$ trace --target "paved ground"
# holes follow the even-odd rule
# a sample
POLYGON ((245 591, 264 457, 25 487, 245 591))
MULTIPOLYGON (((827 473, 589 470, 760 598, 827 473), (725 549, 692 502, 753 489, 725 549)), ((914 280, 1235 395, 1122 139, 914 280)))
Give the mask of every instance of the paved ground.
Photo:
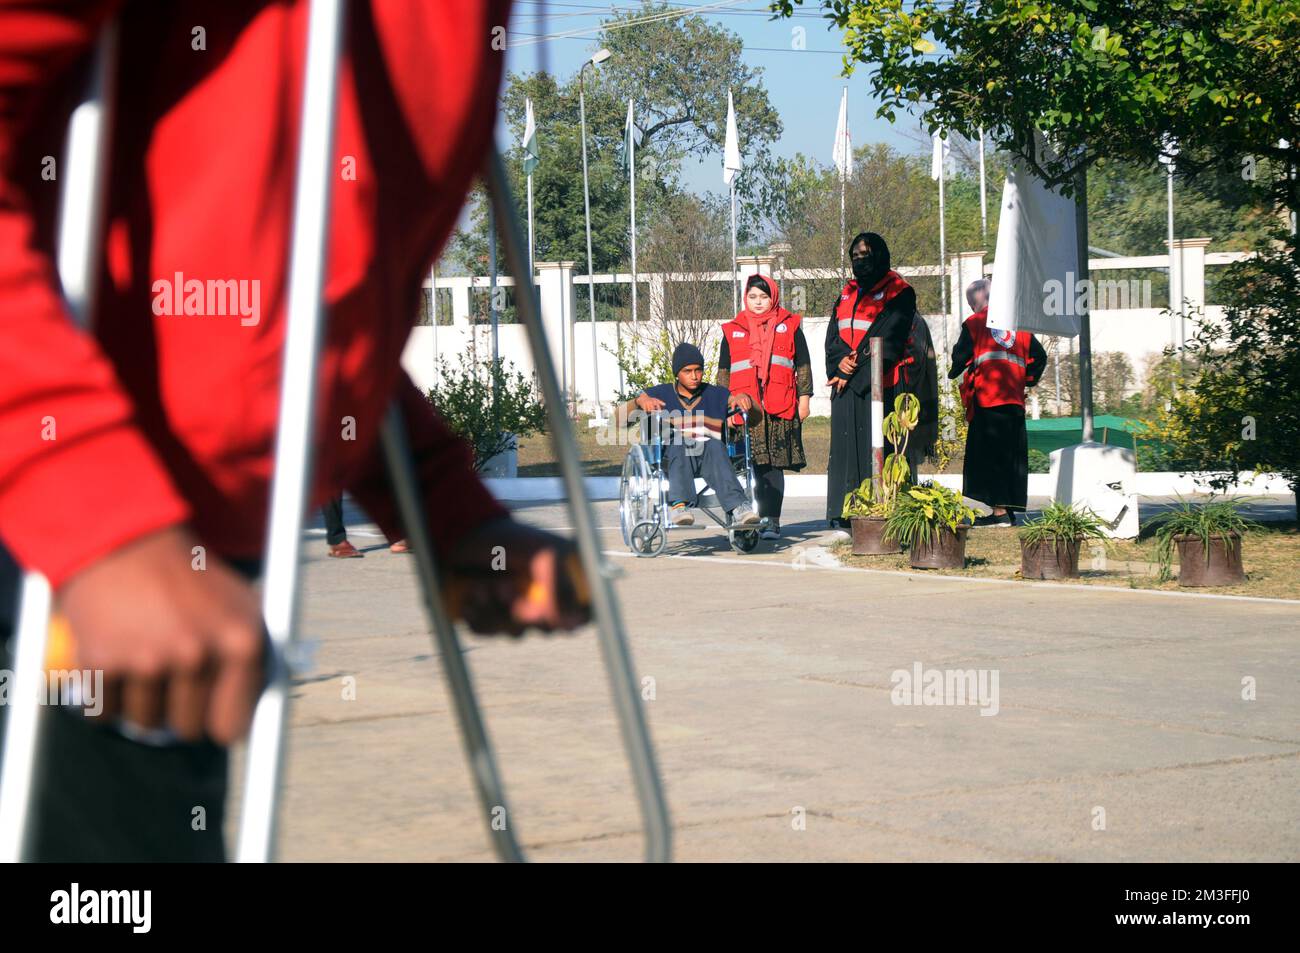
MULTIPOLYGON (((654 679, 655 699, 646 703, 675 824, 676 856, 682 860, 1300 860, 1300 604, 825 569, 814 528, 819 502, 794 500, 786 517, 791 538, 748 557, 733 556, 715 527, 676 533, 669 554, 654 560, 628 559, 617 536, 614 504, 597 506, 613 562, 625 572, 618 585, 639 672, 654 679), (982 670, 997 677, 997 714, 985 717, 978 705, 893 705, 893 672, 922 670, 982 670), (1243 700, 1243 680, 1254 679, 1256 700, 1243 700), (790 556, 803 547, 802 572, 790 556)), ((289 860, 476 860, 490 857, 438 669, 417 603, 409 557, 394 556, 364 525, 351 530, 356 545, 372 548, 364 560, 330 561, 319 534, 307 543, 305 630, 320 640, 315 672, 299 685, 293 710, 282 853, 289 860), (342 699, 347 676, 356 678, 355 701, 342 699)), ((589 632, 561 640, 467 640, 468 653, 512 795, 513 822, 538 859, 637 859, 640 849, 635 809, 594 642, 589 632)), ((561 506, 521 508, 521 517, 551 527, 568 523, 561 506)))

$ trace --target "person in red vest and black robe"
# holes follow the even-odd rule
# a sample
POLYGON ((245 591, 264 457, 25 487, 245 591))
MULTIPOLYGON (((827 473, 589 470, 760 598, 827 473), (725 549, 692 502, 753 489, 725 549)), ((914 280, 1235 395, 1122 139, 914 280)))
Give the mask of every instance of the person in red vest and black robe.
POLYGON ((1046 364, 1046 351, 1033 335, 1024 331, 1003 331, 987 328, 990 281, 980 278, 967 288, 967 300, 975 312, 966 319, 951 355, 950 380, 964 374, 961 388, 968 424, 963 474, 963 495, 988 505, 992 513, 975 519, 975 525, 1011 527, 1014 523, 1014 511, 1024 511, 1027 505, 1028 451, 1025 418, 1025 389, 1036 384, 1046 364))
POLYGON ((915 290, 892 268, 888 246, 880 235, 868 231, 855 236, 848 247, 854 278, 845 286, 832 309, 825 339, 826 366, 831 392, 831 433, 826 516, 831 527, 849 528, 842 516, 844 495, 871 476, 872 457, 870 339, 881 338, 884 376, 884 414, 891 413, 896 396, 908 391, 921 401, 920 422, 909 438, 906 454, 914 480, 921 463, 932 450, 937 434, 938 408, 938 380, 933 346, 927 324, 917 311, 915 290))

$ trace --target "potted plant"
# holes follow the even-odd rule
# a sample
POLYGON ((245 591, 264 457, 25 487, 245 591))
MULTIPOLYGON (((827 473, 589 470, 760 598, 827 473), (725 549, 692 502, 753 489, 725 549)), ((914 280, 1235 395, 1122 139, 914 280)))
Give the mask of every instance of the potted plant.
POLYGON ((906 458, 906 450, 910 434, 919 421, 920 403, 914 394, 906 393, 896 397, 894 409, 882 422, 882 436, 896 449, 883 459, 878 490, 873 477, 869 477, 845 495, 841 517, 850 521, 852 536, 852 554, 857 555, 877 555, 898 553, 901 549, 899 543, 884 539, 885 522, 895 506, 900 489, 906 486, 911 474, 906 458))
POLYGON ((927 481, 901 492, 886 521, 885 539, 899 543, 910 550, 910 561, 913 568, 959 569, 964 567, 966 538, 970 523, 975 519, 976 513, 965 504, 961 495, 932 481, 927 481))
POLYGON ((1153 522, 1162 579, 1170 578, 1173 553, 1176 548, 1179 558, 1179 585, 1186 587, 1201 587, 1235 585, 1245 581, 1241 552, 1242 537, 1262 529, 1258 523, 1242 516, 1240 510, 1242 501, 1226 499, 1197 504, 1181 498, 1174 509, 1156 518, 1153 522))
POLYGON ((1081 544, 1086 540, 1105 540, 1104 523, 1093 511, 1054 501, 1044 509, 1038 518, 1028 521, 1018 532, 1022 555, 1021 576, 1027 579, 1054 579, 1079 577, 1078 561, 1081 544))

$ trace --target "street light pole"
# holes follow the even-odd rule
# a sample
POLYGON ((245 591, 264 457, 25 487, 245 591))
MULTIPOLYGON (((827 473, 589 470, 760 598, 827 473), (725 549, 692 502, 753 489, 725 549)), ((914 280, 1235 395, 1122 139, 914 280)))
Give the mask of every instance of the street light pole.
MULTIPOLYGON (((602 48, 582 65, 580 72, 580 133, 582 148, 585 224, 588 266, 590 319, 592 328, 593 378, 593 400, 594 412, 593 425, 605 424, 599 401, 598 358, 598 346, 595 304, 594 258, 592 248, 588 168, 585 119, 585 95, 584 80, 586 67, 600 64, 611 55, 608 49, 602 48)), ((576 385, 576 372, 575 368, 575 389, 576 385)))

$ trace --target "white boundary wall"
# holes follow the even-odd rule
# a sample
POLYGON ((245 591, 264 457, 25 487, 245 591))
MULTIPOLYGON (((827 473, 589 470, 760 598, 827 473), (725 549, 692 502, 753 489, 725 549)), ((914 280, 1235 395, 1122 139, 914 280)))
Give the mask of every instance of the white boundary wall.
MULTIPOLYGON (((576 366, 576 387, 579 409, 590 413, 593 390, 591 322, 576 307, 575 286, 587 283, 587 276, 574 274, 575 262, 538 262, 537 274, 543 317, 555 366, 566 380, 576 366)), ((436 355, 454 365, 469 360, 472 335, 480 360, 491 356, 491 330, 486 324, 470 325, 470 288, 487 289, 488 277, 439 277, 438 288, 451 291, 452 325, 414 327, 403 355, 403 364, 417 384, 425 389, 436 380, 436 355)), ((1137 375, 1134 388, 1140 388, 1145 359, 1193 332, 1190 320, 1183 326, 1158 306, 1095 309, 1091 316, 1093 354, 1118 350, 1127 354, 1137 375)), ((1205 267, 1221 266, 1246 257, 1245 253, 1207 253, 1208 238, 1176 240, 1173 257, 1174 287, 1181 277, 1187 309, 1200 308, 1211 320, 1222 316, 1222 307, 1205 306, 1205 267)), ((982 251, 953 255, 948 268, 950 315, 926 315, 937 352, 944 350, 946 322, 948 345, 956 341, 960 321, 971 312, 963 294, 966 285, 980 275, 996 274, 995 264, 986 264, 982 251)), ((631 334, 630 322, 596 322, 600 400, 606 412, 620 388, 620 373, 614 353, 620 336, 631 334)), ((816 389, 812 410, 815 416, 829 413, 823 346, 828 316, 804 314, 804 330, 809 346, 816 389)), ((758 271, 783 278, 788 299, 801 281, 836 275, 834 270, 790 269, 779 275, 770 256, 750 256, 737 259, 741 280, 758 271)), ((499 325, 500 356, 527 374, 534 368, 521 325, 499 325)), ((1108 280, 1106 272, 1121 269, 1169 269, 1171 255, 1099 259, 1089 261, 1095 283, 1108 280)), ((637 281, 649 285, 652 314, 663 301, 663 283, 677 277, 642 273, 637 281)), ((937 276, 938 266, 898 267, 904 276, 937 276)), ((630 283, 630 274, 596 275, 596 284, 630 283)), ((729 283, 732 275, 721 271, 690 277, 729 283)), ((811 303, 829 313, 829 300, 811 303)), ((513 280, 501 277, 498 284, 509 286, 513 280)), ((730 319, 731 314, 719 314, 719 323, 730 319)), ((1050 370, 1043 386, 1050 390, 1050 370)))

